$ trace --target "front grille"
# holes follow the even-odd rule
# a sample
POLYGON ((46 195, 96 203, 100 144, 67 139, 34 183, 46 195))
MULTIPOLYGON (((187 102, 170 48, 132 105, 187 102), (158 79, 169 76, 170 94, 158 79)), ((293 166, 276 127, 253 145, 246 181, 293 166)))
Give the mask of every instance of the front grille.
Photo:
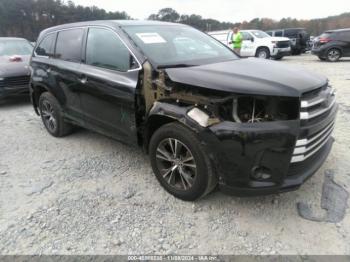
POLYGON ((291 163, 288 171, 287 176, 299 176, 299 175, 304 173, 306 170, 310 170, 315 164, 315 162, 319 162, 323 156, 324 154, 324 152, 327 148, 326 144, 325 146, 322 146, 320 150, 316 151, 318 152, 303 161, 294 163, 291 163))
POLYGON ((15 77, 7 77, 2 80, 0 80, 0 87, 11 87, 22 86, 29 85, 30 80, 30 76, 19 76, 15 77))
POLYGON ((334 128, 334 121, 333 121, 325 128, 317 133, 312 135, 312 136, 302 139, 297 140, 293 155, 291 162, 292 163, 300 162, 305 160, 317 153, 328 141, 330 139, 332 132, 334 128))
POLYGON ((291 43, 290 45, 290 41, 278 41, 276 46, 279 48, 286 48, 290 47, 291 43))
MULTIPOLYGON (((327 85, 303 94, 301 98, 301 102, 300 106, 301 110, 300 114, 301 126, 304 130, 308 130, 310 126, 315 126, 319 122, 323 121, 329 115, 336 103, 335 92, 333 88, 327 85)), ((334 118, 323 128, 315 132, 306 132, 308 137, 299 137, 296 143, 292 158, 290 163, 295 163, 305 161, 320 151, 329 140, 332 134, 334 127, 334 118)))
POLYGON ((305 93, 301 98, 301 106, 300 119, 303 121, 311 121, 316 118, 325 114, 331 110, 335 104, 336 101, 335 96, 335 90, 331 87, 327 85, 321 88, 305 93))

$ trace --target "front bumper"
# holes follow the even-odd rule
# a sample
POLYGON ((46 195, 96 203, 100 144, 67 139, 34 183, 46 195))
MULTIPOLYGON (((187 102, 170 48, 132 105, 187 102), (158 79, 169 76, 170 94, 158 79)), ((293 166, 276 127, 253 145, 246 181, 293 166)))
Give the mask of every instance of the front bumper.
POLYGON ((313 48, 311 51, 312 54, 320 57, 326 57, 326 49, 324 48, 313 48))
POLYGON ((16 76, 1 76, 0 79, 0 99, 4 99, 9 97, 18 96, 29 93, 29 89, 30 77, 29 75, 18 75, 16 76))
POLYGON ((275 58, 273 57, 280 57, 287 56, 291 55, 291 49, 290 47, 288 48, 274 48, 272 53, 271 56, 271 57, 275 58))
POLYGON ((297 163, 291 163, 297 140, 307 134, 319 132, 335 120, 337 109, 337 105, 323 120, 308 126, 303 126, 300 120, 258 123, 252 124, 244 124, 229 122, 223 122, 210 127, 208 131, 202 134, 202 141, 206 141, 206 149, 217 174, 219 183, 219 188, 225 193, 238 196, 250 196, 263 195, 289 191, 297 189, 321 167, 331 150, 334 139, 331 136, 314 155, 304 161, 297 163), (255 175, 256 170, 262 170, 270 176, 266 179, 256 178, 255 175))
POLYGON ((19 85, 21 86, 1 87, 0 88, 0 100, 11 97, 19 96, 28 94, 29 92, 29 85, 19 85))
POLYGON ((250 196, 265 195, 285 192, 297 190, 302 184, 315 174, 322 165, 328 156, 332 148, 334 140, 335 139, 331 138, 315 157, 302 165, 298 168, 291 170, 288 173, 282 184, 274 186, 266 187, 247 187, 245 188, 233 186, 228 185, 223 183, 219 184, 220 190, 224 193, 237 196, 250 196))

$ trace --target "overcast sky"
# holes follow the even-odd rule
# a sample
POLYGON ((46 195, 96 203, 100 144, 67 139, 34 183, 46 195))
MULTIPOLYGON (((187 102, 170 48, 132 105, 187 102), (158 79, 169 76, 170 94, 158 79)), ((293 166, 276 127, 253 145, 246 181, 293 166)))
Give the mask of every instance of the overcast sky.
POLYGON ((301 19, 320 18, 338 14, 350 11, 350 0, 333 0, 329 1, 323 0, 292 0, 288 1, 272 0, 72 0, 77 4, 85 6, 95 5, 108 11, 126 11, 132 17, 138 19, 145 19, 152 13, 157 13, 159 9, 166 7, 170 7, 176 10, 181 14, 198 14, 206 18, 213 18, 220 21, 239 22, 246 20, 250 20, 257 17, 267 17, 275 19, 280 19, 284 17, 289 17, 301 19))

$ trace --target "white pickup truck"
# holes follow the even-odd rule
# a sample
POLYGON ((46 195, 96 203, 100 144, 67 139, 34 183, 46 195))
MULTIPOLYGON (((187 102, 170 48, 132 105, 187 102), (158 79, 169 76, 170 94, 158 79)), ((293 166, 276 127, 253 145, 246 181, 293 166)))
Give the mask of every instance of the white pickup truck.
MULTIPOLYGON (((253 57, 253 56, 267 59, 271 57, 277 60, 281 59, 285 56, 290 55, 291 51, 291 46, 290 39, 285 37, 272 37, 266 33, 260 30, 240 30, 243 37, 241 52, 241 57, 253 57)), ((208 32, 208 34, 225 44, 232 48, 232 44, 230 44, 232 40, 232 30, 225 30, 221 31, 208 32)))

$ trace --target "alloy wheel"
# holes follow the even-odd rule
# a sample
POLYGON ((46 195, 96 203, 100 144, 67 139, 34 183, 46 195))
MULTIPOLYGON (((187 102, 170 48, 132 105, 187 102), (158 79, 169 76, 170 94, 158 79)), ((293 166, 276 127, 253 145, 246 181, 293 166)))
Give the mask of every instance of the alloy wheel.
POLYGON ((51 133, 55 132, 57 127, 57 120, 55 117, 54 110, 52 106, 49 101, 45 100, 42 102, 42 106, 41 111, 43 120, 45 125, 49 130, 51 133))
POLYGON ((176 139, 172 138, 167 138, 160 142, 157 148, 156 155, 156 159, 157 167, 162 177, 167 184, 173 188, 177 190, 185 191, 190 189, 193 185, 195 181, 197 174, 197 168, 195 160, 192 153, 187 146, 180 141, 176 139))
POLYGON ((267 52, 263 50, 261 51, 259 51, 258 56, 258 58, 266 59, 267 57, 267 52))
POLYGON ((337 61, 340 57, 340 52, 338 50, 334 49, 333 49, 329 51, 328 54, 328 59, 331 61, 337 61))

